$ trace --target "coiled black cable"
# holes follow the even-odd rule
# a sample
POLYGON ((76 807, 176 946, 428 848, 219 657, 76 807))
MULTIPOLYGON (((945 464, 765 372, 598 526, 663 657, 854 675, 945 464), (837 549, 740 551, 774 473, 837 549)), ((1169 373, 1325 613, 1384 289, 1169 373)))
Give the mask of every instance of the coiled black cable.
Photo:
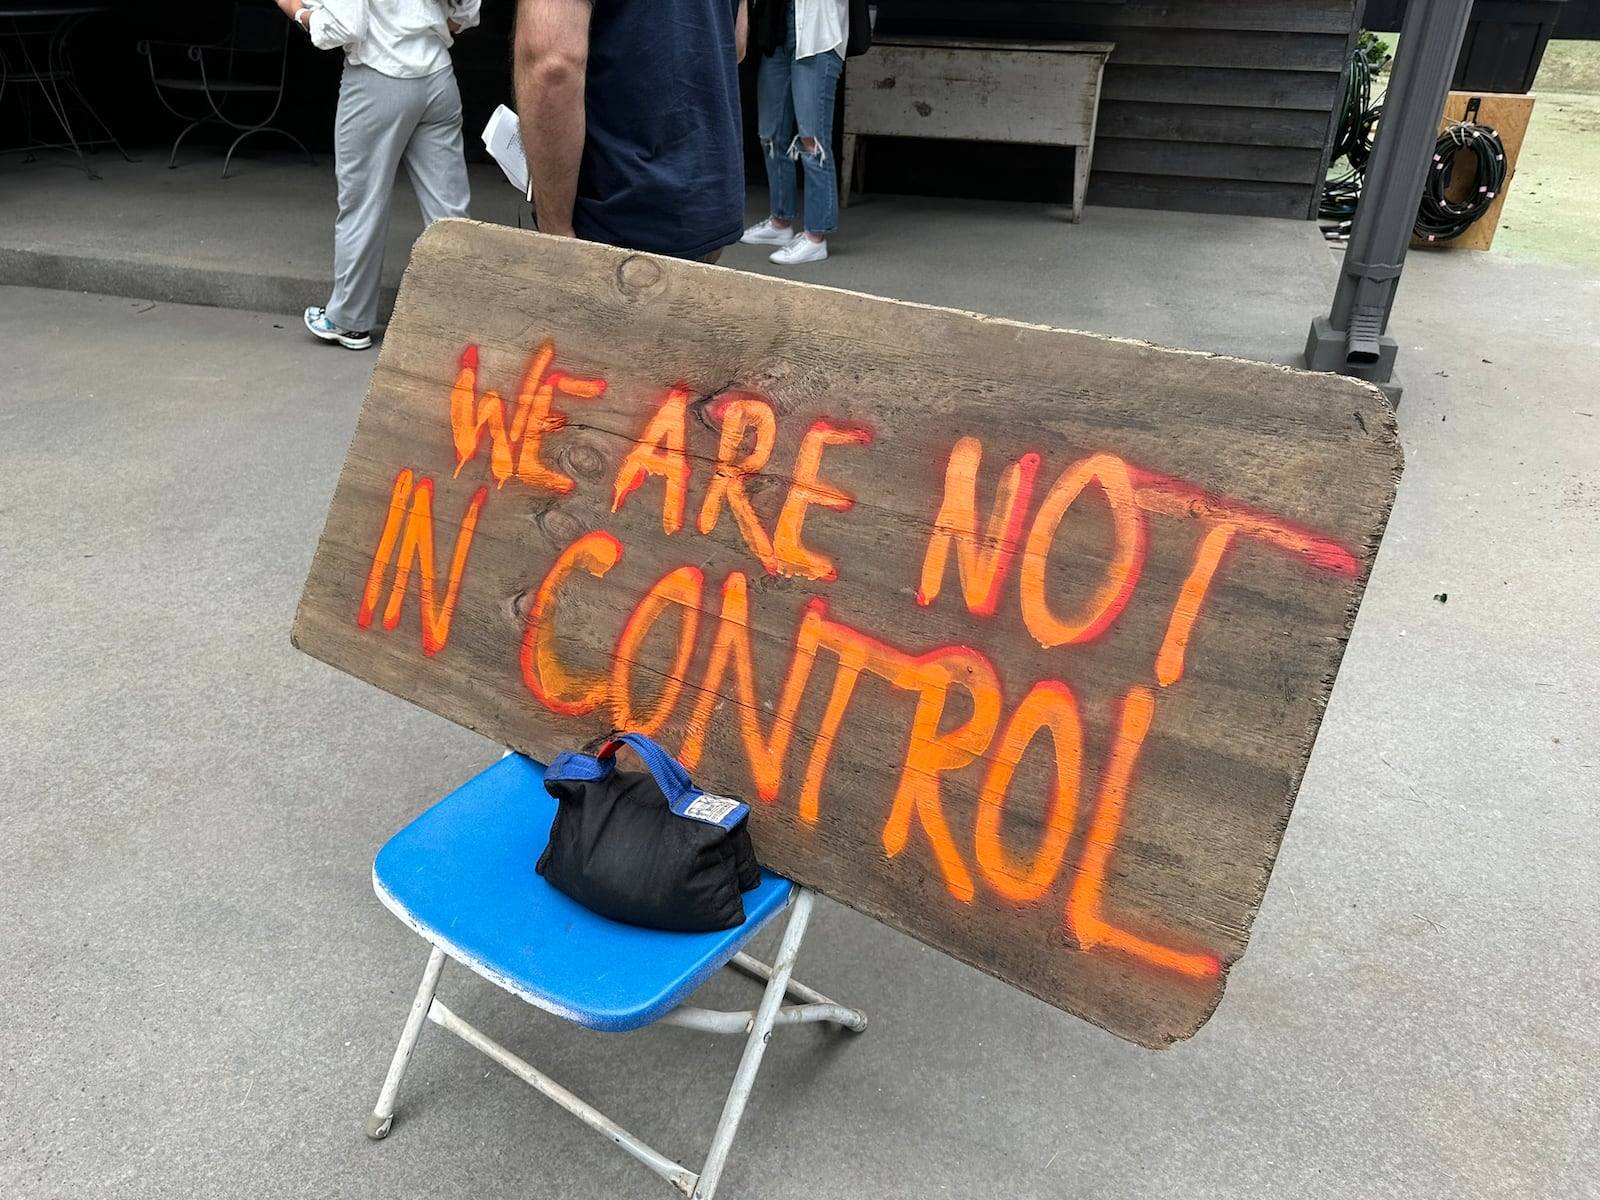
POLYGON ((1488 210, 1505 182, 1506 172, 1504 147, 1496 131, 1488 126, 1471 123, 1462 123, 1453 126, 1438 138, 1431 168, 1426 179, 1414 231, 1417 237, 1430 242, 1444 242, 1459 237, 1488 210), (1470 189, 1460 202, 1448 199, 1459 157, 1464 151, 1471 154, 1474 173, 1470 189))
POLYGON ((1328 237, 1338 237, 1348 228, 1359 201, 1381 106, 1371 107, 1372 67, 1367 55, 1359 49, 1352 53, 1345 68, 1345 90, 1330 160, 1334 164, 1343 160, 1345 166, 1339 173, 1326 180, 1317 215, 1322 222, 1334 224, 1334 228, 1324 231, 1328 237))

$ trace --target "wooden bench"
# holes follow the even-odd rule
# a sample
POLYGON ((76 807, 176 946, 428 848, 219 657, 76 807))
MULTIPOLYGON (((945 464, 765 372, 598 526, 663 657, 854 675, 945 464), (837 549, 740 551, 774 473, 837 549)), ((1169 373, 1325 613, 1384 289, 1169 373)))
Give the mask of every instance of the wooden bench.
POLYGON ((1076 147, 1071 221, 1082 220, 1091 163, 1104 64, 1115 47, 1110 43, 985 41, 922 37, 879 38, 866 54, 852 60, 846 73, 842 157, 842 203, 848 204, 862 135, 1003 142, 1076 147))

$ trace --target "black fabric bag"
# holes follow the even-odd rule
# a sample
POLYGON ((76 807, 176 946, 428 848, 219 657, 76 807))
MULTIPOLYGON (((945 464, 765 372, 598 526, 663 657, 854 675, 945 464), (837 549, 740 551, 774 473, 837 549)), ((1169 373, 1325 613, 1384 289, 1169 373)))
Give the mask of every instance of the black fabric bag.
POLYGON ((702 932, 732 929, 745 921, 742 892, 757 887, 761 878, 747 829, 748 806, 737 800, 706 793, 695 787, 683 767, 647 736, 627 733, 606 743, 595 757, 571 752, 560 753, 545 772, 545 787, 559 803, 548 843, 535 868, 551 885, 594 912, 623 923, 671 931, 702 932), (615 753, 624 743, 635 750, 649 768, 648 773, 615 770, 615 753))
MULTIPOLYGON (((786 24, 788 9, 793 0, 752 0, 749 35, 754 46, 767 56, 774 54, 786 41, 786 24)), ((856 57, 870 49, 872 42, 872 26, 867 0, 850 0, 849 6, 846 57, 856 57)))

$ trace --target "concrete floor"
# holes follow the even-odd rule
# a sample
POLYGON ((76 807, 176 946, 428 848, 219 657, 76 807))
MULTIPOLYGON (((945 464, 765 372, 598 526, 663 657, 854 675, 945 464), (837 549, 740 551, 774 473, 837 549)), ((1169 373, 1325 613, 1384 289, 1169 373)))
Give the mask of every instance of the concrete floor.
MULTIPOLYGON (((813 282, 1073 327, 1105 329, 1168 344, 1276 360, 1302 352, 1309 316, 1274 304, 1280 282, 1237 267, 1260 255, 1299 278, 1319 280, 1310 291, 1320 295, 1328 258, 1308 223, 1102 209, 1077 227, 1061 219, 1064 209, 867 195, 843 212, 842 233, 830 240, 831 257, 800 276, 813 282)), ((102 179, 90 180, 64 156, 32 165, 0 158, 0 190, 7 214, 0 226, 0 284, 47 287, 293 314, 325 300, 332 274, 332 224, 336 210, 331 169, 288 156, 238 161, 225 181, 216 163, 194 163, 169 172, 164 154, 147 150, 135 164, 102 154, 94 160, 102 179)), ((520 196, 492 166, 473 168, 473 217, 510 225, 518 222, 520 196)), ((384 274, 389 288, 397 285, 421 223, 408 183, 398 188, 384 274)), ((778 273, 758 248, 735 246, 723 260, 742 269, 778 273)), ((751 192, 752 220, 766 213, 764 191, 751 192)))
MULTIPOLYGON (((1407 393, 1399 416, 1409 463, 1397 506, 1253 939, 1215 1018, 1193 1041, 1157 1055, 1120 1042, 834 904, 821 906, 801 977, 870 1011, 873 1028, 849 1042, 812 1028, 777 1036, 723 1186, 729 1198, 900 1197, 1593 1197, 1600 1194, 1600 921, 1594 847, 1600 840, 1600 724, 1590 686, 1600 669, 1600 275, 1490 255, 1412 257, 1394 321, 1407 393)), ((8 984, 0 1035, 0 1197, 646 1197, 671 1193, 588 1131, 437 1030, 424 1034, 387 1143, 360 1135, 425 953, 370 894, 370 857, 392 831, 496 753, 482 740, 295 653, 286 630, 374 358, 312 343, 292 318, 155 301, 0 287, 0 663, 0 975, 8 984)), ((809 279, 1054 323, 1287 362, 1332 291, 1333 259, 1309 224, 1094 210, 1075 228, 1032 208, 880 198, 847 211, 838 254, 809 279)), ((676 1156, 697 1162, 738 1046, 666 1028, 623 1037, 575 1032, 456 969, 445 974, 445 1001, 676 1156)), ((251 229, 321 240, 317 221, 230 209, 235 248, 208 248, 208 269, 250 277, 251 229)), ((174 268, 149 271, 153 294, 181 278, 174 268)), ((742 269, 767 265, 747 247, 725 260, 742 269)), ((731 979, 711 985, 718 997, 750 994, 731 979)))
POLYGON ((1600 272, 1600 196, 1600 94, 1539 92, 1491 253, 1583 266, 1600 272))

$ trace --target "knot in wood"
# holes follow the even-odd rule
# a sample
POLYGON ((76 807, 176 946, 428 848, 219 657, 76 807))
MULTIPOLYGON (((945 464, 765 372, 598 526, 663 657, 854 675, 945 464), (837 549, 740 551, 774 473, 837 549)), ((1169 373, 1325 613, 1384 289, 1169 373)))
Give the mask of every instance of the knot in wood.
POLYGON ((608 462, 604 452, 592 445, 580 442, 565 447, 558 456, 558 460, 564 468, 577 477, 592 481, 602 479, 608 472, 608 462))
POLYGON ((650 259, 641 255, 633 255, 624 260, 618 267, 616 276, 618 289, 623 295, 633 298, 642 298, 659 292, 664 286, 663 273, 660 266, 650 259))
POLYGON ((582 520, 573 514, 563 509, 549 509, 535 515, 535 521, 543 533, 559 546, 565 547, 580 538, 589 531, 582 520))

